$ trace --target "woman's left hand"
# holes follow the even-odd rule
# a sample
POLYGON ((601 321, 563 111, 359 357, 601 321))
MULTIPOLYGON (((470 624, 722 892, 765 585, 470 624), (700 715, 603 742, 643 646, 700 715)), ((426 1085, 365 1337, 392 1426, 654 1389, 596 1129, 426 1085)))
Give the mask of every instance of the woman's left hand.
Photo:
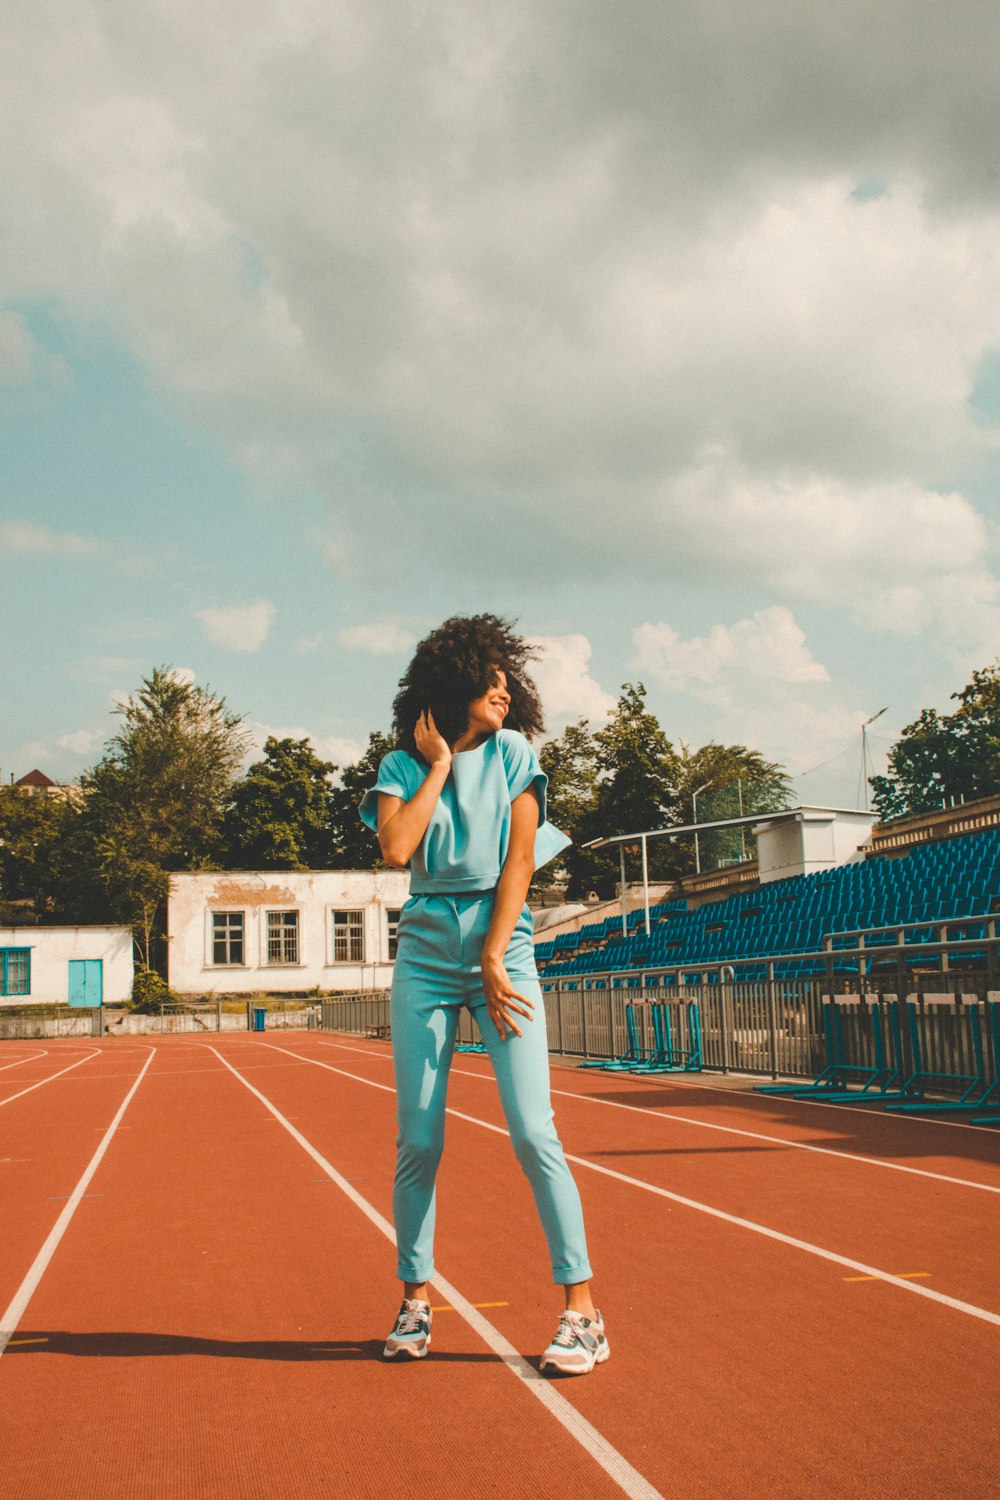
POLYGON ((513 1014, 521 1015, 529 1021, 533 1019, 534 1002, 514 990, 503 962, 482 960, 482 983, 488 1011, 502 1040, 506 1040, 508 1026, 518 1037, 524 1035, 513 1018, 513 1014))

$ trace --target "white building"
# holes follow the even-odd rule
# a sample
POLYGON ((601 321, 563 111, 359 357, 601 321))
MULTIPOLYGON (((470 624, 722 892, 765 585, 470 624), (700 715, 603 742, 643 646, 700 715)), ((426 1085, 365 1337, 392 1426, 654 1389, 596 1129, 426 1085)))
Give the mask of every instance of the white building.
POLYGON ((347 991, 385 987, 391 980, 396 922, 409 891, 409 871, 276 872, 173 873, 167 913, 169 985, 178 993, 191 995, 264 992, 347 991))
POLYGON ((127 926, 94 926, 60 927, 27 926, 0 929, 0 1006, 29 1003, 58 1003, 89 1007, 126 1002, 131 996, 134 969, 132 934, 127 926))

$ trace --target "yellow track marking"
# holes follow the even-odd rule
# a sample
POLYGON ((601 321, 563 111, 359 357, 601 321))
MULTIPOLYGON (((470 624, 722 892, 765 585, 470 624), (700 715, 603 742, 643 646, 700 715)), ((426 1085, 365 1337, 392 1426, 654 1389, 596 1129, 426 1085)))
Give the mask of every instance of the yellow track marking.
MULTIPOLYGON (((930 1277, 932 1273, 924 1272, 915 1272, 913 1273, 895 1273, 898 1279, 914 1279, 930 1277)), ((841 1278, 846 1282, 867 1282, 881 1280, 882 1278, 870 1276, 857 1276, 841 1278)))
MULTIPOLYGON (((498 1301, 496 1302, 486 1302, 471 1304, 474 1308, 486 1308, 505 1307, 511 1305, 505 1301, 498 1301)), ((435 1312, 453 1311, 455 1309, 449 1305, 441 1305, 439 1306, 432 1306, 431 1310, 435 1312)))
POLYGON ((8 1347, 12 1347, 31 1344, 38 1344, 48 1342, 48 1336, 35 1338, 25 1339, 13 1339, 9 1341, 8 1347))

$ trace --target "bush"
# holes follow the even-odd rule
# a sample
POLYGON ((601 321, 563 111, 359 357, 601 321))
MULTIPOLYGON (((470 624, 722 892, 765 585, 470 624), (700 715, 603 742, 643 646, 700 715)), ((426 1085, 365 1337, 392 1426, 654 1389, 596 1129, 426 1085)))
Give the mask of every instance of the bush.
POLYGON ((158 1011, 162 1007, 171 1006, 176 1003, 177 998, 161 975, 153 970, 140 968, 135 972, 132 989, 132 1006, 136 1011, 148 1013, 158 1011))

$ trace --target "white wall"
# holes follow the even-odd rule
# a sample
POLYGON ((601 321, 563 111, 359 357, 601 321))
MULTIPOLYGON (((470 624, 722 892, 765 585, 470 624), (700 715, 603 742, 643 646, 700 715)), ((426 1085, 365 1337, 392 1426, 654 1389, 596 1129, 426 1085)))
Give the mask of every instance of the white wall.
POLYGON ((385 987, 391 980, 387 911, 403 907, 409 892, 409 871, 340 871, 332 872, 240 872, 172 874, 168 910, 168 973, 170 986, 180 994, 269 993, 353 990, 385 987), (364 962, 338 961, 334 955, 334 911, 362 911, 364 962), (296 912, 297 960, 293 963, 268 960, 268 912, 296 912), (228 913, 241 920, 242 962, 216 962, 214 916, 228 913))
POLYGON ((30 949, 30 992, 26 995, 8 995, 0 998, 0 1006, 34 1002, 67 1003, 69 996, 69 960, 100 960, 102 965, 102 994, 104 1004, 116 1004, 130 999, 134 972, 132 936, 129 927, 116 926, 44 927, 30 926, 17 928, 0 928, 0 949, 30 949))
POLYGON ((795 820, 757 826, 755 830, 758 843, 759 876, 761 884, 831 868, 847 863, 869 837, 874 821, 874 814, 851 810, 816 808, 801 808, 795 820))

